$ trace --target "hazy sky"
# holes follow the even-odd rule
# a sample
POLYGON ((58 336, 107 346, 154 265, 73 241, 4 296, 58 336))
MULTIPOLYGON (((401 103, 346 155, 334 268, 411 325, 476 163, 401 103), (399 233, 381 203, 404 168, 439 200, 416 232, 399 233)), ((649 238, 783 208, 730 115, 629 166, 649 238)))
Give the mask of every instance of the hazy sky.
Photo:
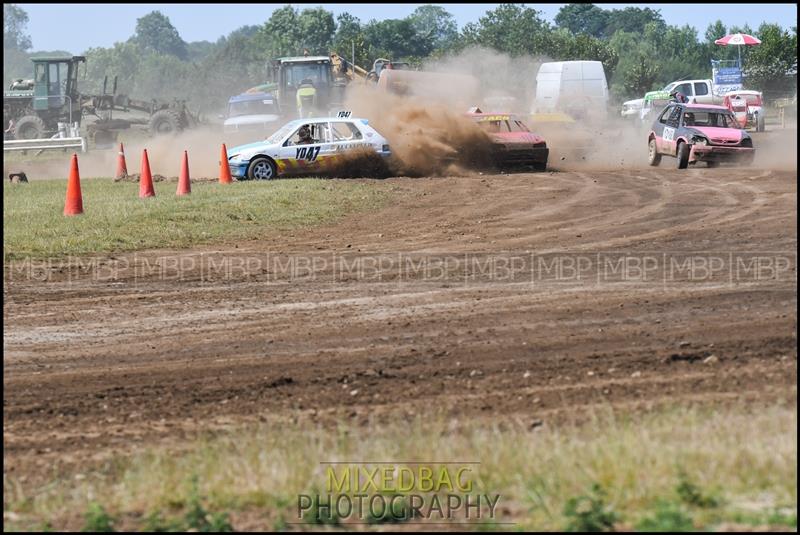
MULTIPOLYGON (((127 40, 134 32, 136 19, 154 10, 159 10, 168 16, 185 41, 207 40, 213 42, 241 26, 260 24, 268 19, 273 10, 287 4, 29 4, 19 3, 29 15, 28 30, 35 50, 65 50, 78 55, 90 47, 108 47, 119 41, 127 40)), ((709 24, 720 18, 727 27, 748 25, 755 30, 762 22, 779 23, 786 29, 797 25, 797 4, 789 4, 603 4, 595 4, 604 9, 616 9, 628 6, 649 7, 660 10, 667 24, 693 26, 702 34, 709 24)), ((290 4, 299 9, 321 6, 335 14, 349 12, 365 22, 372 19, 404 18, 421 4, 290 4)), ((460 27, 467 23, 476 21, 488 10, 494 9, 498 4, 439 4, 454 15, 460 27)), ((525 4, 542 12, 545 18, 551 22, 563 4, 525 4)))

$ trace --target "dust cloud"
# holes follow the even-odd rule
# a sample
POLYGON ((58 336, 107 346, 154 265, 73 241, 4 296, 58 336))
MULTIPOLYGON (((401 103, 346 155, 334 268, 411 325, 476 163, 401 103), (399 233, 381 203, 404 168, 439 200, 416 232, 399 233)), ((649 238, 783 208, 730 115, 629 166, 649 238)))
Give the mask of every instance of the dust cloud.
MULTIPOLYGON (((469 175, 490 165, 492 144, 488 135, 465 114, 470 107, 477 106, 483 111, 519 114, 531 131, 545 138, 550 151, 548 170, 602 171, 647 168, 647 136, 649 125, 622 118, 615 106, 579 118, 564 114, 535 114, 536 75, 544 57, 514 57, 481 48, 470 48, 458 54, 432 60, 423 65, 423 72, 401 71, 384 71, 388 76, 377 85, 352 82, 347 89, 344 107, 358 117, 364 117, 388 140, 394 155, 387 172, 396 176, 436 176, 469 175)), ((119 137, 124 141, 129 173, 139 173, 142 150, 147 148, 152 172, 172 178, 178 175, 183 150, 188 150, 191 178, 200 180, 218 176, 221 143, 231 147, 266 137, 252 134, 223 134, 221 125, 211 125, 185 131, 174 137, 149 138, 124 131, 119 137)), ((770 169, 796 169, 796 117, 785 131, 771 125, 766 133, 752 134, 757 151, 756 166, 770 169)), ((33 157, 3 163, 11 171, 25 170, 30 179, 67 178, 71 153, 57 156, 50 153, 40 159, 33 157)), ((113 177, 118 153, 114 150, 95 150, 79 156, 81 177, 113 177)), ((363 154, 353 154, 335 168, 335 176, 384 176, 387 171, 379 165, 365 161, 363 154)))
POLYGON ((470 167, 477 161, 488 160, 491 141, 487 134, 470 119, 464 115, 465 110, 454 111, 433 99, 426 101, 417 94, 413 97, 400 96, 378 91, 371 87, 363 86, 351 88, 344 106, 356 116, 367 118, 375 129, 388 139, 392 152, 398 161, 399 173, 409 176, 441 176, 457 170, 457 166, 470 167))
POLYGON ((480 93, 471 105, 488 109, 483 111, 504 112, 526 115, 532 110, 535 97, 536 77, 540 64, 550 60, 545 57, 532 57, 526 56, 514 57, 481 47, 470 47, 455 55, 450 55, 426 62, 422 68, 427 71, 464 75, 474 78, 480 84, 480 93))
POLYGON ((780 130, 775 130, 758 133, 751 133, 756 151, 755 166, 762 168, 774 170, 797 171, 797 128, 795 115, 793 126, 780 130))
POLYGON ((647 166, 646 132, 631 122, 615 116, 616 111, 612 109, 577 119, 565 115, 533 116, 537 72, 540 64, 550 58, 514 57, 480 48, 471 48, 457 55, 438 59, 425 64, 425 74, 396 71, 390 73, 389 83, 372 87, 350 87, 346 105, 355 115, 366 117, 375 128, 389 139, 392 149, 404 166, 399 171, 410 176, 458 174, 487 166, 492 140, 464 114, 470 107, 477 106, 484 112, 508 112, 520 115, 531 131, 544 137, 551 151, 548 166, 552 169, 585 169, 608 170, 647 166), (385 90, 402 88, 402 95, 391 94, 385 90), (441 73, 437 78, 426 73, 441 73))

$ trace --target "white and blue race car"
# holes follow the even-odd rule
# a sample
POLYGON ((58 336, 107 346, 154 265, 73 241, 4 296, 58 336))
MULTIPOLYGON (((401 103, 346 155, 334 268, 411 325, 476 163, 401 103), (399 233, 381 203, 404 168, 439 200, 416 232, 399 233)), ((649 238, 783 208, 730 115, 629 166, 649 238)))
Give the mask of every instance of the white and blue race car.
POLYGON ((227 156, 232 176, 240 180, 249 179, 270 180, 280 176, 303 175, 323 173, 341 160, 346 151, 363 150, 372 151, 383 157, 389 157, 391 153, 388 141, 371 126, 366 119, 352 118, 350 112, 339 112, 338 117, 300 119, 289 122, 263 141, 239 146, 228 149, 227 156), (311 135, 305 139, 301 138, 303 126, 310 131, 311 135))

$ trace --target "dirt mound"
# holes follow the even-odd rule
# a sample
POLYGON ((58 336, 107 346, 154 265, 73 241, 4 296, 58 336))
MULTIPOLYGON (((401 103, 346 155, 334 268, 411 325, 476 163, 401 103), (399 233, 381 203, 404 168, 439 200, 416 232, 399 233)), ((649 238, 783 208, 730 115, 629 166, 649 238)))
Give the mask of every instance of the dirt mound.
MULTIPOLYGON (((132 182, 139 183, 141 174, 137 173, 129 174, 124 177, 114 179, 114 182, 132 182)), ((153 182, 177 182, 179 178, 174 176, 168 177, 158 174, 152 174, 153 182)), ((213 182, 218 179, 214 177, 198 177, 200 178, 191 177, 191 183, 208 182, 213 182)))
MULTIPOLYGON (((130 174, 123 177, 115 178, 114 181, 117 182, 139 182, 141 176, 138 172, 134 174, 130 174)), ((173 181, 177 182, 178 177, 166 177, 162 175, 158 174, 152 174, 152 178, 153 182, 173 181)))

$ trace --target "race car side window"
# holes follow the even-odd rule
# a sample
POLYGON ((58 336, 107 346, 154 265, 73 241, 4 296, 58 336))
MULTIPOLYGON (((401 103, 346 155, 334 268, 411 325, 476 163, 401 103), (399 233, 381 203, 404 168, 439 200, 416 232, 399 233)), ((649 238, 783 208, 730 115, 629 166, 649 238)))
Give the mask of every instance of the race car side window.
POLYGON ((667 123, 667 119, 672 110, 672 108, 666 107, 659 117, 658 120, 660 123, 665 124, 667 123))
POLYGON ((679 105, 672 108, 666 123, 668 126, 677 128, 681 117, 682 109, 679 105))
POLYGON ((315 143, 328 143, 331 141, 330 130, 330 126, 328 122, 322 122, 318 123, 312 123, 312 135, 315 143))
MULTIPOLYGON (((330 136, 329 137, 328 122, 322 123, 309 123, 312 141, 310 143, 316 144, 329 142, 330 136)), ((301 126, 291 135, 284 145, 287 146, 291 146, 303 144, 310 144, 301 142, 300 134, 301 126)))
POLYGON ((359 140, 363 137, 360 131, 356 126, 349 122, 333 122, 331 125, 331 131, 333 138, 333 142, 342 141, 348 141, 359 140))

